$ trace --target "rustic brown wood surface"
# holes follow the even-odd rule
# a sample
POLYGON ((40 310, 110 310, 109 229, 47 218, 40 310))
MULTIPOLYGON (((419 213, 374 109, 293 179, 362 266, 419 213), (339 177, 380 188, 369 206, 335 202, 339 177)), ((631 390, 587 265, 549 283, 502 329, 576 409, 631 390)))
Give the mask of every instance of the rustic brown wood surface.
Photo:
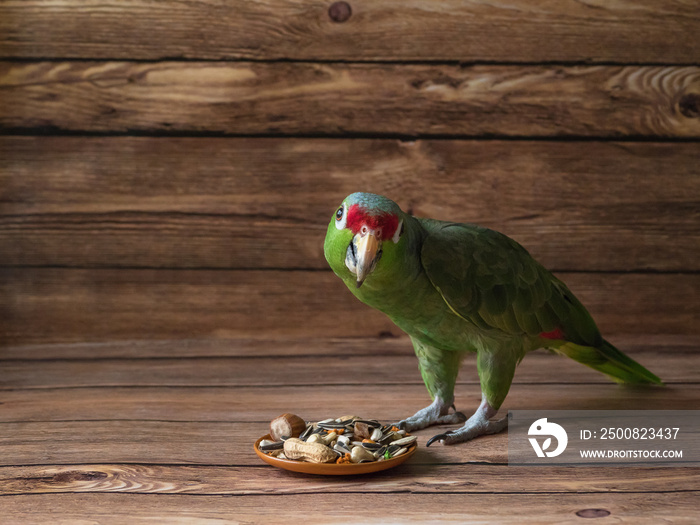
POLYGON ((693 525, 696 521, 697 492, 644 493, 630 494, 603 493, 529 494, 472 494, 457 492, 451 494, 411 493, 400 492, 391 494, 355 493, 326 494, 320 486, 316 493, 307 495, 243 496, 231 497, 195 495, 164 495, 152 494, 135 496, 127 494, 55 494, 13 496, 4 501, 4 516, 8 523, 23 523, 29 514, 38 523, 76 524, 88 514, 95 522, 150 524, 155 522, 222 523, 228 524, 277 523, 282 519, 293 521, 308 521, 312 515, 320 522, 352 520, 360 520, 366 523, 384 523, 389 520, 398 523, 475 523, 580 524, 582 519, 577 513, 601 511, 603 516, 613 515, 623 522, 654 525, 662 521, 693 525))
MULTIPOLYGON (((324 357, 350 354, 354 356, 406 356, 411 347, 406 335, 395 336, 389 333, 381 333, 377 336, 363 337, 356 334, 349 338, 326 338, 318 336, 298 337, 288 337, 238 338, 234 339, 218 338, 197 339, 113 340, 102 342, 28 344, 24 342, 17 345, 5 344, 2 348, 2 359, 15 361, 48 360, 59 354, 62 360, 103 359, 119 360, 129 358, 148 359, 213 358, 244 357, 266 359, 275 359, 283 356, 306 357, 324 357)), ((691 357, 695 355, 696 335, 656 334, 642 332, 635 334, 616 334, 611 340, 622 349, 634 349, 640 355, 686 354, 691 357)))
POLYGON ((0 6, 0 56, 43 58, 47 56, 154 59, 175 57, 192 58, 228 58, 320 60, 438 60, 528 62, 567 61, 649 63, 695 63, 700 53, 697 35, 699 23, 696 3, 670 0, 630 0, 611 2, 492 0, 482 2, 403 0, 352 0, 349 19, 338 10, 331 17, 330 0, 261 0, 241 2, 202 0, 183 2, 156 2, 149 0, 132 0, 109 6, 94 0, 70 0, 57 3, 50 0, 1 1, 0 6))
MULTIPOLYGON (((230 271, 208 270, 13 268, 0 268, 0 296, 13 299, 0 306, 0 324, 5 344, 96 341, 201 337, 228 338, 235 337, 306 337, 312 334, 318 337, 362 337, 401 333, 386 316, 367 307, 352 297, 341 281, 330 272, 288 271, 230 271)), ((700 274, 570 273, 559 273, 560 277, 589 309, 605 335, 638 333, 644 326, 644 333, 696 335, 700 332, 698 295, 700 291, 700 274)))
POLYGON ((413 478, 421 478, 422 493, 437 493, 465 492, 474 493, 510 493, 515 485, 524 494, 536 494, 544 491, 566 493, 576 488, 583 492, 602 492, 614 481, 616 485, 614 493, 651 492, 662 482, 670 492, 682 492, 689 482, 697 484, 700 480, 700 469, 682 469, 682 477, 675 469, 646 467, 618 468, 580 467, 576 471, 582 478, 579 483, 571 479, 571 468, 561 467, 541 468, 541 476, 535 476, 527 469, 502 465, 486 465, 478 463, 436 464, 434 455, 427 449, 420 449, 410 462, 400 467, 403 477, 391 471, 364 477, 312 478, 247 466, 92 464, 61 466, 0 467, 0 486, 6 494, 66 493, 71 492, 112 492, 221 495, 312 494, 322 488, 328 493, 338 493, 364 491, 376 493, 414 492, 416 488, 413 478), (270 487, 272 479, 275 484, 274 490, 270 487))
MULTIPOLYGON (((147 359, 142 355, 161 355, 161 342, 130 343, 140 350, 116 360, 104 360, 100 345, 54 346, 52 355, 29 360, 2 359, 2 409, 0 413, 0 492, 3 496, 3 519, 10 523, 42 522, 49 518, 49 496, 53 522, 69 522, 83 515, 102 522, 108 509, 116 522, 179 519, 198 521, 217 516, 225 522, 275 522, 290 506, 309 505, 308 516, 317 516, 348 498, 361 496, 402 522, 456 519, 454 501, 483 496, 478 510, 463 508, 465 518, 506 521, 516 507, 528 519, 561 522, 580 519, 575 513, 589 508, 602 509, 620 521, 667 515, 681 523, 693 520, 700 468, 555 467, 538 470, 507 465, 507 434, 488 436, 463 446, 421 448, 409 462, 394 470, 367 476, 330 478, 294 474, 262 464, 252 451, 252 442, 266 432, 269 419, 289 409, 314 419, 333 413, 362 411, 392 421, 429 401, 406 338, 373 340, 372 352, 352 340, 304 341, 309 355, 285 354, 268 344, 266 357, 235 355, 235 343, 208 340, 170 343, 181 347, 179 359, 147 359), (197 509, 199 498, 233 496, 239 502, 234 519, 224 500, 212 500, 209 508, 197 509), (394 506, 397 496, 413 495, 407 511, 394 506), (543 515, 534 508, 556 493, 557 497, 543 515), (265 514, 245 502, 265 496, 265 514), (506 496, 512 509, 483 508, 484 503, 502 507, 506 496), (320 405, 318 397, 333 391, 333 397, 320 405), (148 507, 140 507, 144 497, 155 498, 148 507), (226 359, 208 357, 234 353, 226 359)), ((504 410, 522 408, 666 408, 696 408, 699 397, 694 338, 679 341, 661 355, 631 338, 627 351, 667 380, 667 388, 623 388, 567 359, 541 352, 528 356, 520 367, 504 410)), ((466 361, 456 403, 464 410, 479 403, 473 361, 466 361)), ((369 522, 377 512, 367 506, 352 510, 354 518, 369 522)), ((438 429, 418 431, 420 445, 438 429)))
MULTIPOLYGON (((7 385, 21 384, 27 389, 79 388, 100 385, 108 387, 123 386, 195 386, 199 387, 240 386, 262 386, 281 383, 298 386, 311 385, 317 382, 327 385, 388 383, 395 384, 421 383, 416 361, 409 339, 401 338, 403 353, 393 354, 394 344, 378 339, 345 351, 346 360, 339 360, 337 354, 339 344, 331 341, 325 343, 326 356, 317 351, 312 354, 287 356, 264 353, 260 356, 210 357, 166 357, 130 359, 112 359, 103 357, 96 345, 87 345, 85 357, 40 362, 36 359, 19 359, 4 363, 0 389, 5 389, 7 385), (346 377, 347 359, 355 359, 365 365, 362 375, 346 377), (279 369, 267 370, 264 365, 272 358, 279 362, 279 369), (379 354, 385 345, 391 346, 392 354, 379 354)), ((560 359, 543 351, 529 354, 527 361, 518 368, 515 382, 543 384, 560 383, 560 377, 575 376, 571 383, 607 383, 606 378, 593 370, 581 367, 574 360, 560 359)), ((627 351, 636 361, 655 364, 654 372, 662 378, 666 384, 692 382, 700 372, 700 366, 693 348, 677 346, 663 350, 664 361, 657 363, 658 349, 655 345, 642 350, 627 351)), ((479 385, 474 356, 469 356, 464 363, 465 371, 459 379, 459 384, 479 385)), ((305 346, 314 347, 321 346, 318 341, 308 340, 305 346)), ((624 337, 617 345, 627 349, 624 337)), ((220 346, 236 343, 221 342, 220 346)))
POLYGON ((273 268, 328 269, 322 253, 322 238, 333 209, 343 197, 359 188, 390 195, 407 210, 417 215, 481 224, 502 231, 522 243, 545 267, 562 271, 626 271, 643 270, 689 272, 700 271, 699 143, 570 142, 428 141, 300 139, 0 137, 0 251, 3 265, 174 268, 273 268))
MULTIPOLYGON (((405 417, 430 402, 409 342, 387 318, 354 300, 325 263, 321 246, 330 215, 342 198, 359 189, 388 195, 415 215, 482 224, 513 236, 565 281, 589 308, 608 339, 664 379, 666 387, 622 387, 570 360, 538 350, 522 362, 503 409, 697 409, 700 403, 700 16, 697 2, 669 0, 576 1, 278 0, 127 0, 109 3, 92 0, 0 0, 0 523, 334 523, 579 523, 593 517, 610 523, 697 523, 700 467, 556 467, 539 469, 508 466, 507 434, 490 435, 458 447, 424 446, 428 438, 448 426, 418 431, 419 450, 404 466, 374 475, 328 479, 285 472, 263 464, 251 449, 275 415, 292 411, 311 421, 352 412, 389 421, 405 417)), ((470 413, 481 399, 473 357, 467 357, 456 388, 456 407, 470 413)))
POLYGON ((488 66, 283 63, 169 62, 0 62, 0 88, 4 96, 0 111, 0 126, 19 129, 43 127, 60 130, 100 132, 158 132, 248 134, 389 134, 407 136, 436 135, 570 136, 601 137, 641 136, 650 137, 700 137, 700 67, 628 66, 488 66))
MULTIPOLYGON (((385 421, 397 421, 428 405, 431 401, 423 385, 325 385, 320 381, 311 385, 295 386, 280 385, 229 387, 130 387, 116 386, 112 388, 88 387, 49 389, 10 390, 4 393, 4 417, 11 422, 39 420, 70 420, 133 419, 183 421, 227 421, 234 415, 241 421, 269 421, 280 414, 292 410, 311 420, 324 420, 328 411, 338 412, 340 416, 358 411, 356 407, 367 406, 375 418, 385 421), (328 402, 323 401, 325 392, 333 392, 333 399, 328 402)), ((526 385, 514 384, 502 410, 525 410, 529 407, 544 410, 613 410, 638 409, 663 410, 671 406, 679 410, 695 410, 700 394, 700 386, 693 384, 672 385, 654 390, 622 387, 612 383, 596 384, 526 385)), ((481 397, 480 390, 475 385, 471 388, 457 388, 455 404, 470 413, 477 409, 481 397)))

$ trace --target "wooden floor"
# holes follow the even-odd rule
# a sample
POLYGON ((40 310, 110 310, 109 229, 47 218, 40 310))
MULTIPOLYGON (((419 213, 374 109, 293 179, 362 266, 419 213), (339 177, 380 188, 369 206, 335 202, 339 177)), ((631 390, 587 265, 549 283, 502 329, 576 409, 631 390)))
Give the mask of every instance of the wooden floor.
MULTIPOLYGON (((409 415, 429 402, 409 342, 401 336, 381 339, 265 340, 193 340, 21 346, 0 349, 2 373, 0 380, 0 491, 3 523, 277 523, 284 519, 321 523, 351 520, 356 523, 503 522, 538 523, 580 523, 583 515, 605 516, 600 523, 697 523, 700 488, 700 468, 606 467, 515 467, 507 465, 507 434, 489 436, 456 447, 424 446, 437 429, 419 430, 419 451, 406 463, 393 470, 365 476, 328 478, 284 472, 262 463, 253 452, 253 442, 267 431, 268 421, 283 412, 295 412, 309 421, 351 413, 392 421, 409 415)), ((697 409, 700 401, 700 363, 697 358, 697 337, 637 337, 614 341, 668 382, 665 388, 622 388, 572 361, 540 351, 525 358, 503 410, 533 408, 568 409, 697 409)), ((480 391, 472 358, 464 364, 457 391, 457 408, 467 411, 476 407, 480 391)))

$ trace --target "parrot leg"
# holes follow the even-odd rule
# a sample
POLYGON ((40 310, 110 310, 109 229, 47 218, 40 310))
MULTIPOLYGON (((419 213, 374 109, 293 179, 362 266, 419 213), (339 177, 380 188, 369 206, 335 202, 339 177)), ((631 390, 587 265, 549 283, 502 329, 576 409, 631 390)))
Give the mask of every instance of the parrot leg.
POLYGON ((520 354, 516 345, 512 347, 507 346, 499 347, 499 351, 480 350, 477 354, 477 367, 480 379, 482 394, 482 400, 480 405, 473 415, 468 419, 462 428, 434 436, 427 443, 427 447, 438 440, 446 445, 462 443, 483 435, 498 433, 507 427, 507 417, 493 421, 489 420, 496 415, 510 388, 520 354))
POLYGON ((419 360, 419 365, 424 382, 433 399, 432 404, 418 411, 412 416, 397 423, 398 427, 410 431, 422 429, 432 425, 443 424, 460 424, 467 420, 465 415, 457 411, 454 405, 454 388, 463 354, 458 352, 442 350, 426 345, 411 336, 415 352, 419 360), (455 412, 448 413, 451 407, 455 412))
POLYGON ((445 424, 457 424, 462 423, 468 419, 463 413, 457 412, 453 404, 447 402, 436 395, 432 404, 418 411, 414 415, 399 422, 397 426, 409 432, 425 428, 432 425, 445 424), (450 408, 456 411, 452 413, 448 413, 450 408))
POLYGON ((493 434, 500 432, 507 427, 507 417, 498 420, 490 421, 490 418, 497 414, 497 409, 493 408, 484 397, 479 407, 473 415, 468 419, 463 427, 454 431, 450 431, 436 435, 429 439, 426 446, 430 446, 434 442, 439 441, 447 445, 461 443, 482 435, 493 434))

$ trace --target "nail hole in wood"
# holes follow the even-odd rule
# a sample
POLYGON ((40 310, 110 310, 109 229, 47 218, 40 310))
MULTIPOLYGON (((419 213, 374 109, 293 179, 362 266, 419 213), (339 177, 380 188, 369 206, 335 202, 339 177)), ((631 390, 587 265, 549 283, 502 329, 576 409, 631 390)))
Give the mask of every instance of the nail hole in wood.
POLYGON ((331 20, 337 23, 341 23, 347 21, 350 17, 352 13, 351 7, 348 3, 343 1, 335 2, 329 7, 329 16, 331 20))

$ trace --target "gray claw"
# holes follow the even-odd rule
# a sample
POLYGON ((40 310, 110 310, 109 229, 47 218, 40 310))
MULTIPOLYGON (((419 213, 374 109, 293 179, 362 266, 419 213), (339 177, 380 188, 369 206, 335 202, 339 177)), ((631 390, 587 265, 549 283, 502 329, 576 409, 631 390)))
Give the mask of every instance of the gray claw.
POLYGON ((440 434, 436 435, 429 439, 427 443, 426 442, 426 447, 428 447, 433 443, 437 441, 445 439, 448 435, 454 433, 451 431, 447 431, 447 432, 440 434))

